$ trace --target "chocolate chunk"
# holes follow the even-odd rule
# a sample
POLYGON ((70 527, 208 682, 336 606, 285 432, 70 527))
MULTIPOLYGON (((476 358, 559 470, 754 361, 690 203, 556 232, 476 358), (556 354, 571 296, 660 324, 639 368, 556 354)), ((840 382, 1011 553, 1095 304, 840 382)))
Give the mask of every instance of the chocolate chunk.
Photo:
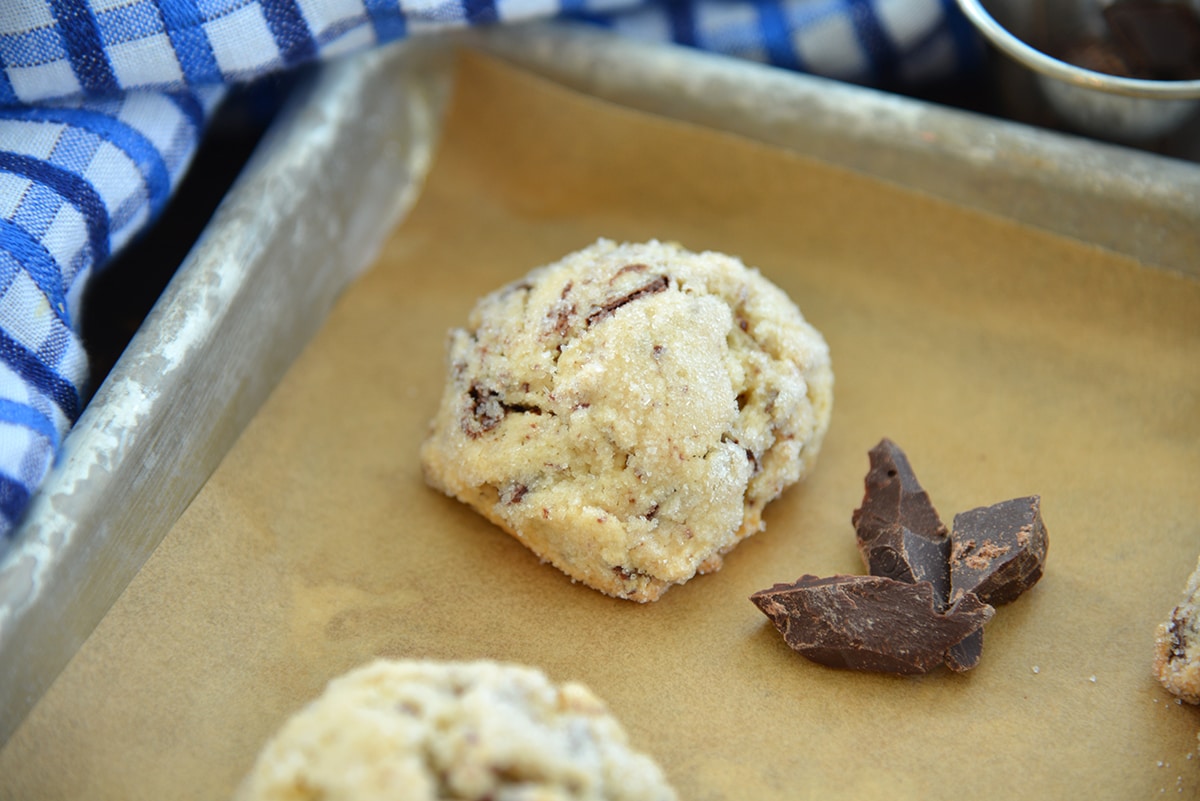
POLYGON ((892 441, 885 438, 869 451, 870 468, 865 480, 865 491, 862 505, 852 513, 852 522, 856 530, 860 550, 865 564, 869 565, 868 555, 871 543, 886 529, 897 524, 916 534, 938 541, 947 535, 947 531, 929 497, 918 481, 903 450, 892 441))
POLYGON ((865 558, 870 575, 890 578, 907 583, 929 582, 934 590, 935 608, 939 611, 944 610, 949 599, 951 588, 949 561, 951 549, 950 539, 946 537, 935 539, 916 533, 898 523, 881 530, 866 547, 865 558))
POLYGON ((973 593, 986 603, 996 606, 1011 602, 1040 579, 1048 547, 1048 537, 1040 512, 1040 496, 1032 496, 1010 500, 955 515, 951 536, 952 546, 950 559, 951 597, 955 598, 964 593, 973 593))
POLYGON ((1200 66, 1200 20, 1193 9, 1186 3, 1142 0, 1119 0, 1104 8, 1103 15, 1116 49, 1138 77, 1163 80, 1181 80, 1195 77, 1200 66))
POLYGON ((565 337, 569 331, 571 318, 576 312, 576 304, 568 301, 568 297, 573 287, 573 281, 568 281, 562 289, 559 300, 553 304, 547 313, 547 318, 553 321, 551 330, 560 337, 565 337))
POLYGON ((643 263, 631 263, 623 266, 609 279, 610 285, 619 276, 627 272, 643 272, 649 269, 649 266, 643 263))
POLYGON ((984 631, 982 627, 948 650, 946 657, 946 664, 953 672, 964 672, 977 666, 982 657, 984 631))
POLYGON ((1061 60, 1084 69, 1125 78, 1135 77, 1133 70, 1120 53, 1110 42, 1098 40, 1086 40, 1070 46, 1061 54, 1061 60))
POLYGON ((500 501, 507 505, 517 504, 521 502, 529 489, 526 485, 515 482, 504 487, 500 493, 500 501))
POLYGON ((467 395, 468 403, 466 413, 461 421, 461 426, 465 434, 472 438, 477 438, 499 426, 508 413, 522 413, 541 414, 543 410, 536 406, 506 402, 503 395, 496 390, 475 382, 468 390, 467 395))
POLYGON ((648 283, 630 292, 607 301, 600 306, 591 311, 587 318, 586 323, 590 326, 610 315, 619 308, 638 299, 667 290, 669 286, 669 278, 665 275, 661 275, 648 283))
POLYGON ((780 584, 753 594, 750 598, 775 625, 791 648, 813 661, 833 667, 911 675, 926 673, 947 661, 950 650, 979 631, 995 611, 968 592, 944 613, 935 609, 934 592, 928 581, 911 584, 884 577, 839 575, 827 578, 805 575, 793 584, 780 584))
POLYGON ((502 395, 495 390, 476 383, 471 386, 468 391, 468 398, 469 404, 468 413, 462 421, 462 428, 469 437, 476 438, 498 426, 502 420, 505 413, 502 401, 502 395))
POLYGON ((885 437, 869 452, 870 468, 864 482, 865 490, 862 504, 852 515, 859 551, 870 574, 908 582, 929 581, 933 586, 938 610, 944 609, 950 594, 949 560, 950 544, 946 529, 928 495, 919 483, 903 449, 885 437))
POLYGON ((1117 0, 1104 6, 1102 12, 1104 27, 1064 46, 1050 46, 1049 51, 1063 60, 1080 67, 1121 77, 1151 80, 1190 80, 1200 77, 1200 17, 1187 3, 1158 0, 1117 0))
POLYGON ((1180 659, 1186 659, 1188 644, 1185 636, 1186 628, 1185 612, 1182 608, 1176 606, 1165 628, 1169 639, 1168 661, 1174 661, 1180 659))
POLYGON ((984 624, 995 614, 994 606, 1011 601, 1040 578, 1046 553, 1047 539, 1037 495, 957 514, 949 535, 901 449, 886 438, 871 450, 863 504, 852 514, 860 554, 872 575, 822 578, 806 575, 793 584, 779 584, 751 595, 751 600, 770 618, 792 648, 815 662, 842 668, 906 674, 923 674, 942 664, 959 673, 976 667, 982 657, 984 624))

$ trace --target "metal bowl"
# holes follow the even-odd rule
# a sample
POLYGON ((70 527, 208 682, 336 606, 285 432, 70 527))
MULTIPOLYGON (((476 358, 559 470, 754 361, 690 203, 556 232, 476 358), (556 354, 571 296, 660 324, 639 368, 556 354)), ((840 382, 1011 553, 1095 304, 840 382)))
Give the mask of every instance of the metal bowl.
POLYGON ((1031 72, 1046 101, 1063 122, 1082 133, 1114 141, 1137 143, 1165 136, 1187 121, 1200 106, 1200 80, 1151 80, 1118 76, 1080 67, 1047 54, 1063 51, 1069 43, 1103 37, 1106 29, 1102 11, 1113 0, 956 0, 961 10, 991 44, 1031 72))

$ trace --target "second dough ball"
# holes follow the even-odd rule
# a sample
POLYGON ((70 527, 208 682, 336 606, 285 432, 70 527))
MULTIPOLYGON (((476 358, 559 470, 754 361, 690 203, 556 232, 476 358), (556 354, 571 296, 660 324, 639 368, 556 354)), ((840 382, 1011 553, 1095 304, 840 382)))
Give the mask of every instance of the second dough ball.
POLYGON ((579 683, 552 684, 543 672, 530 667, 485 661, 455 662, 378 660, 332 680, 322 695, 292 716, 265 746, 235 795, 235 801, 587 801, 678 801, 660 768, 651 758, 631 748, 625 730, 600 699, 579 683))

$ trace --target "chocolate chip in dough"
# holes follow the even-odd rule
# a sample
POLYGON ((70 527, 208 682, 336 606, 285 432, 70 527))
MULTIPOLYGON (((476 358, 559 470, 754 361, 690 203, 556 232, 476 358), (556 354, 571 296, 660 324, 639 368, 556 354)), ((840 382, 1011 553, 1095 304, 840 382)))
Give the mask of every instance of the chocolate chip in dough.
POLYGON ((586 323, 589 327, 609 316, 621 307, 644 297, 666 291, 669 286, 669 278, 665 275, 661 275, 650 282, 623 295, 606 301, 591 312, 586 319, 586 323))

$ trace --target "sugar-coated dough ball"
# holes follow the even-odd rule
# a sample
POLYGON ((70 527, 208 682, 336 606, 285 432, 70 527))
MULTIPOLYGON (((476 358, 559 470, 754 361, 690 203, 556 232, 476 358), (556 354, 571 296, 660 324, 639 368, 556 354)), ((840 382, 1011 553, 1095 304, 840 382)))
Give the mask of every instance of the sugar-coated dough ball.
POLYGON ((1168 620, 1159 625, 1156 632, 1154 671, 1157 678, 1164 687, 1181 698, 1193 704, 1200 704, 1200 560, 1189 578, 1184 598, 1172 612, 1168 620))
POLYGON ((655 600, 671 586, 720 568, 723 554, 761 527, 763 507, 812 468, 830 419, 833 379, 828 346, 783 291, 735 258, 713 252, 695 253, 665 243, 619 244, 602 240, 481 298, 464 327, 450 334, 447 386, 420 455, 428 483, 470 505, 569 576, 609 595, 641 601, 655 600))
POLYGON ((378 661, 331 681, 324 694, 292 717, 264 748, 234 801, 591 801, 673 801, 677 797, 652 759, 631 749, 624 731, 600 700, 580 684, 553 685, 540 670, 491 662, 378 661))

